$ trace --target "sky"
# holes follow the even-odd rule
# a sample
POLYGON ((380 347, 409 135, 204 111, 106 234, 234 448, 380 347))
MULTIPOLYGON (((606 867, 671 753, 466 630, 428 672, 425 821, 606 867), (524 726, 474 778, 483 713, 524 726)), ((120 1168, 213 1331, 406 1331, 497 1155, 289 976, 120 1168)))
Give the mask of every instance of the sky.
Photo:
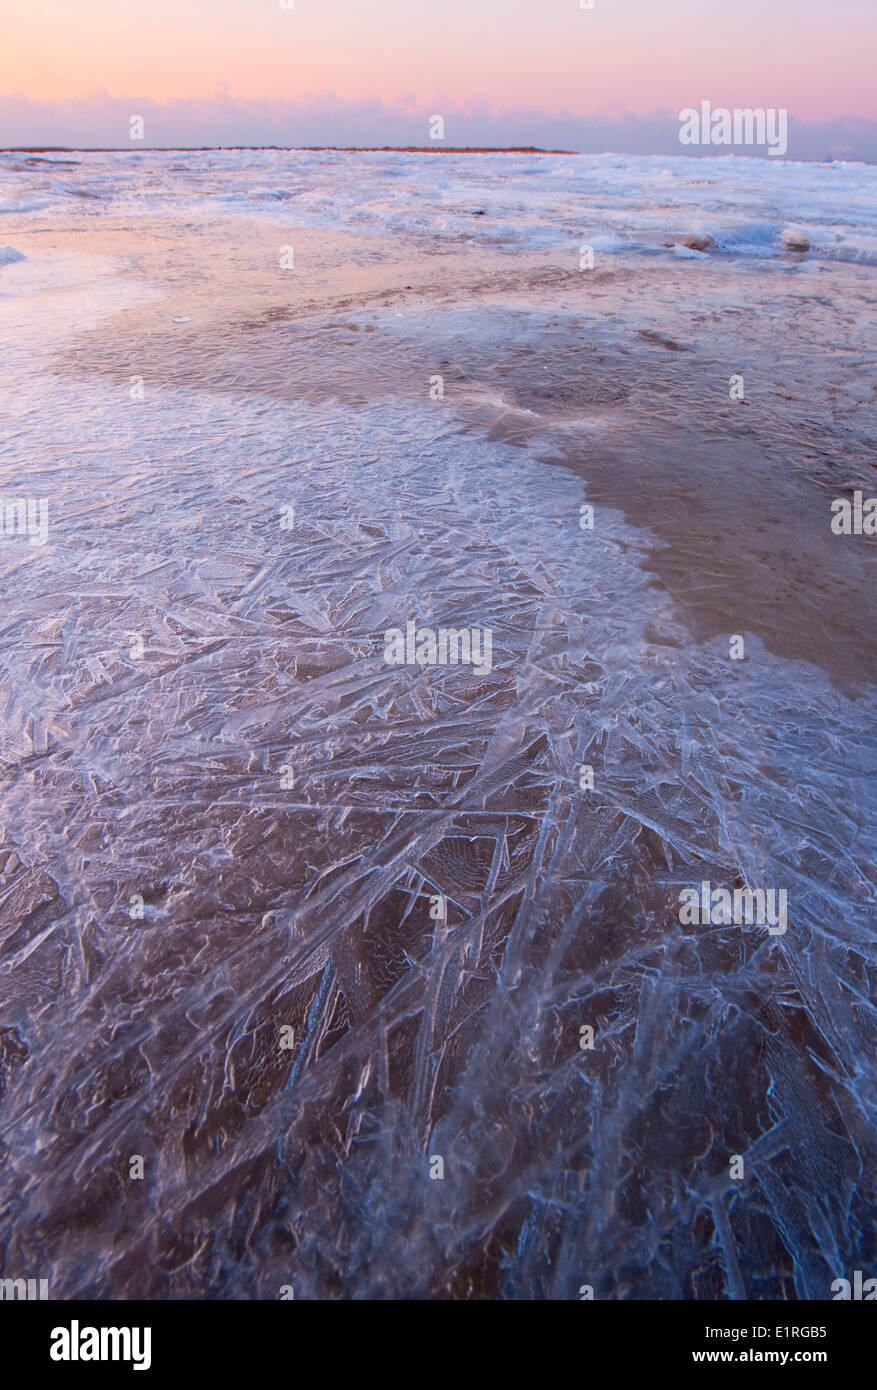
POLYGON ((821 158, 837 147, 849 157, 877 158, 876 0, 593 0, 594 10, 580 8, 580 0, 291 0, 295 8, 282 8, 283 0, 149 0, 145 6, 118 0, 11 0, 0 20, 0 144, 127 145, 130 114, 144 115, 145 145, 202 144, 429 143, 426 124, 433 113, 445 116, 446 143, 528 144, 678 153, 676 117, 683 108, 708 100, 715 106, 788 108, 791 134, 789 157, 821 158))

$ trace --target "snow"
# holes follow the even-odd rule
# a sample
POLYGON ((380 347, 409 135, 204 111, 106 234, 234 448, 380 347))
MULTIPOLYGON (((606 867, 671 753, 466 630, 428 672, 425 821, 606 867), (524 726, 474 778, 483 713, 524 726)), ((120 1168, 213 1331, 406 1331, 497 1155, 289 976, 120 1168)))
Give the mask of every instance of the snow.
POLYGON ((632 156, 507 156, 277 151, 141 152, 135 155, 76 152, 75 180, 62 160, 21 168, 20 156, 0 155, 0 212, 40 208, 60 218, 86 213, 91 218, 162 216, 211 219, 244 214, 287 226, 338 229, 353 225, 405 227, 431 240, 464 237, 517 250, 561 244, 589 225, 608 253, 643 243, 658 248, 670 237, 704 227, 727 254, 765 257, 783 255, 782 230, 789 223, 805 225, 812 244, 811 255, 877 264, 877 174, 872 166, 836 163, 821 165, 733 157, 658 160, 632 156), (472 218, 472 208, 485 208, 485 218, 472 218))

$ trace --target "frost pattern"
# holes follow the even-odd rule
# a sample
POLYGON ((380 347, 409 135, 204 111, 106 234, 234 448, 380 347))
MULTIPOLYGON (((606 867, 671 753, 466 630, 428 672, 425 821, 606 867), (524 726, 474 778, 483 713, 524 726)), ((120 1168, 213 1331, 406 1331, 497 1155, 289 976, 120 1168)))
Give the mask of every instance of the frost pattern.
POLYGON ((643 536, 604 510, 593 534, 579 531, 580 481, 429 414, 377 408, 346 419, 334 408, 207 400, 180 392, 117 450, 88 449, 75 466, 92 484, 63 503, 64 547, 18 564, 4 635, 2 1063, 6 1268, 53 1258, 53 1295, 272 1297, 288 1281, 299 1296, 571 1297, 588 1281, 598 1297, 825 1297, 827 1280, 862 1254, 873 1146, 873 951, 874 841, 863 784, 873 711, 839 697, 811 667, 781 664, 764 651, 740 666, 692 643, 642 569, 643 536), (790 890, 788 937, 752 928, 680 928, 679 887, 737 877, 790 890), (424 625, 494 626, 494 672, 386 666, 381 633, 411 616, 424 625), (504 503, 511 469, 521 497, 539 488, 539 518, 504 503), (126 1182, 128 1155, 145 1155, 147 1180, 126 1182), (746 1184, 728 1178, 731 1154, 746 1158, 746 1184), (447 922, 428 916, 434 894, 447 896, 447 922), (579 791, 579 765, 595 767, 595 790, 579 791), (128 900, 144 894, 145 920, 128 920, 128 900), (445 1180, 429 1180, 429 1156, 444 1156, 445 1180), (280 529, 281 507, 295 500, 295 528, 280 529), (598 1034, 592 1052, 577 1048, 584 1023, 598 1034), (296 1030, 292 1053, 277 1046, 283 1024, 296 1030), (280 790, 281 765, 294 765, 294 788, 280 790), (133 633, 145 636, 143 660, 130 656, 133 633), (260 444, 241 468, 240 439, 260 444))
MULTIPOLYGON (((698 209, 730 261, 734 244, 777 257, 778 227, 800 218, 808 189, 828 248, 867 260, 873 248, 870 175, 784 167, 770 216, 751 160, 728 175, 742 201, 668 177, 654 213, 655 163, 605 159, 572 169, 518 160, 482 220, 464 166, 451 162, 438 204, 416 159, 351 175, 351 207, 331 201, 338 161, 301 160, 302 199, 287 176, 284 217, 392 227, 416 205, 420 240, 494 238, 509 268, 473 294, 477 312, 453 316, 439 266, 426 266, 442 304, 401 318, 391 295, 375 294, 368 347, 356 298, 341 304, 334 348, 320 316, 279 308, 196 351, 198 311, 175 303, 147 341, 87 331, 150 291, 54 250, 4 270, 0 294, 0 495, 49 498, 49 544, 0 538, 4 596, 0 644, 0 1272, 51 1279, 51 1297, 274 1298, 290 1283, 297 1297, 576 1298, 583 1282, 600 1298, 825 1299, 832 1279, 875 1267, 875 873, 873 644, 863 630, 857 696, 745 629, 747 661, 727 659, 735 572, 716 563, 702 610, 683 610, 662 536, 684 508, 686 476, 649 531, 597 502, 593 532, 578 528, 585 485, 557 460, 601 453, 638 477, 673 477, 673 447, 706 448, 702 479, 731 478, 753 513, 753 459, 770 442, 756 541, 771 572, 808 552, 809 532, 777 528, 790 498, 870 485, 863 331, 832 256, 757 273, 664 256, 663 279, 638 280, 631 240, 661 241, 698 209), (678 892, 701 881, 787 889, 789 931, 679 925, 678 892), (575 267, 518 270, 513 246, 580 242, 585 221, 562 214, 597 172, 594 245, 627 256, 618 274, 596 271, 588 317, 573 318, 575 267), (382 634, 412 618, 422 626, 492 627, 495 669, 388 667, 382 634), (786 355, 785 392, 734 419, 705 415, 704 385, 749 333, 753 367, 786 355), (424 334, 434 359, 469 405, 425 405, 424 334), (134 346, 145 350, 153 372, 142 404, 127 401, 134 346), (545 314, 490 308, 500 291, 541 302, 545 314), (845 345, 820 359, 808 339, 845 345), (851 224, 829 236, 841 200, 851 224)), ((127 174, 102 155, 72 175, 36 170, 30 205, 42 216, 119 217, 197 210, 223 250, 213 186, 224 187, 230 229, 243 201, 277 218, 273 167, 252 176, 204 156, 203 183, 172 180, 163 155, 127 174)), ((803 613, 825 667, 839 631, 847 662, 866 602, 855 585, 860 552, 848 551, 803 613)), ((4 171, 0 193, 20 201, 26 175, 4 171)), ((717 521, 739 526, 735 495, 717 521)))

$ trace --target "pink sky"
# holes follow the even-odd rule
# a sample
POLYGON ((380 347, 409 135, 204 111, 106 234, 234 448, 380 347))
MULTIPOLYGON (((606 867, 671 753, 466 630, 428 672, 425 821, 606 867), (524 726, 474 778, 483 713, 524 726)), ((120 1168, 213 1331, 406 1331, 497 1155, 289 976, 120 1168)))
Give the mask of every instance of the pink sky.
POLYGON ((877 88, 872 71, 877 42, 877 0, 598 0, 584 11, 577 0, 294 0, 294 10, 282 9, 279 0, 80 0, 14 0, 0 30, 0 146, 51 144, 78 147, 127 145, 130 114, 147 116, 145 145, 242 144, 417 144, 425 141, 429 113, 446 117, 448 144, 533 144, 591 151, 679 152, 675 117, 681 109, 709 100, 713 106, 787 108, 790 128, 789 158, 847 158, 877 161, 877 88))
POLYGON ((533 106, 580 115, 617 111, 640 114, 710 98, 714 105, 785 105, 798 120, 817 121, 848 115, 877 119, 877 84, 873 79, 873 56, 877 48, 877 4, 872 0, 650 0, 594 0, 594 11, 582 11, 577 0, 296 0, 293 11, 280 9, 280 0, 149 0, 144 6, 116 0, 39 0, 38 4, 17 3, 3 16, 0 52, 0 94, 51 100, 86 96, 98 89, 162 102, 175 98, 207 98, 224 85, 235 99, 299 99, 309 93, 331 92, 346 101, 372 97, 391 104, 406 96, 421 104, 440 99, 459 104, 479 99, 498 107, 533 106))

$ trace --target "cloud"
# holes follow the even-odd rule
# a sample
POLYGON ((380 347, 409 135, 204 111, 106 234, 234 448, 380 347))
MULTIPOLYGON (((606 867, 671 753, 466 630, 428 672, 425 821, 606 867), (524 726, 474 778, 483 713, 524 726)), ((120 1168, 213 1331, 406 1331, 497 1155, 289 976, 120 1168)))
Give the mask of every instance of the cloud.
MULTIPOLYGON (((390 104, 376 99, 347 101, 328 93, 310 95, 298 100, 237 100, 225 86, 210 98, 159 102, 138 96, 113 96, 101 89, 84 98, 40 102, 18 95, 0 96, 0 147, 143 148, 251 145, 302 146, 325 145, 381 146, 388 145, 429 145, 429 117, 438 113, 445 118, 445 145, 454 146, 532 145, 594 153, 673 155, 723 152, 678 145, 678 112, 663 111, 644 116, 619 112, 589 118, 527 105, 495 110, 478 98, 457 106, 441 99, 429 106, 417 106, 407 94, 390 104), (142 143, 129 140, 129 121, 134 114, 143 117, 145 137, 142 143)), ((877 162, 877 122, 851 117, 810 125, 789 117, 789 159, 805 160, 841 159, 877 162)))

